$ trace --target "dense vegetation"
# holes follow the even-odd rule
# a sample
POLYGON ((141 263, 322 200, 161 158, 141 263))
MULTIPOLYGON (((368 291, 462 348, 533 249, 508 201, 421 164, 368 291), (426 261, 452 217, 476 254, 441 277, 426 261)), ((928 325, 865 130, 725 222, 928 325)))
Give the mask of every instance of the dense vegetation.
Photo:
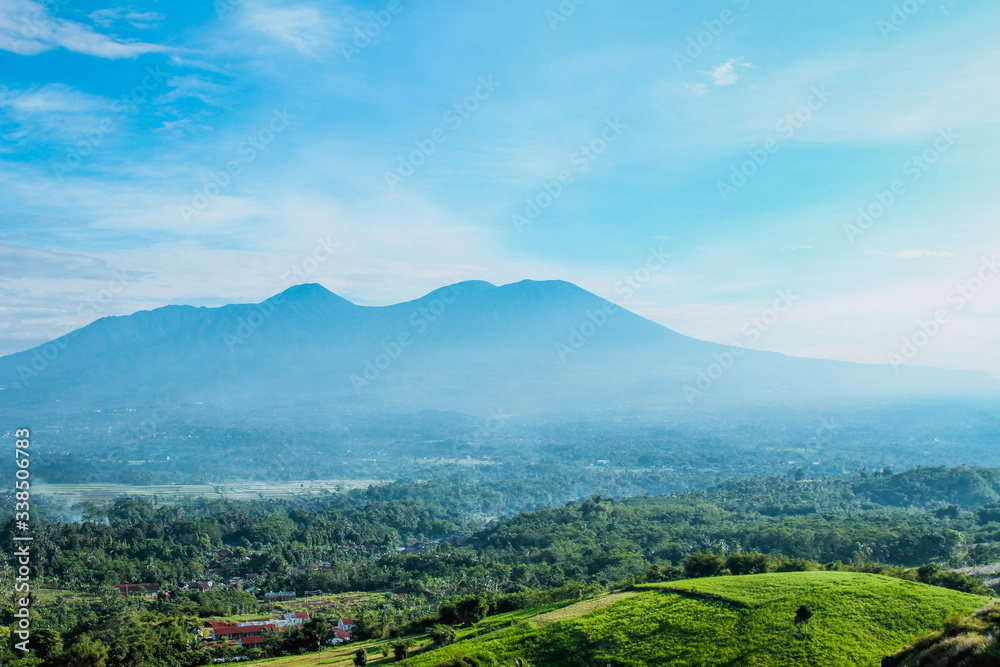
MULTIPOLYGON (((607 584, 642 576, 652 564, 677 563, 691 553, 711 549, 723 552, 771 552, 818 561, 868 562, 912 566, 935 562, 955 567, 1000 561, 1000 471, 963 467, 951 469, 925 469, 809 481, 783 477, 729 482, 704 492, 616 500, 598 496, 559 507, 525 513, 485 526, 482 521, 506 502, 504 494, 491 487, 457 483, 396 484, 303 499, 256 501, 193 501, 170 505, 125 497, 104 508, 83 508, 87 522, 55 522, 39 527, 34 544, 36 574, 57 586, 76 589, 150 580, 176 585, 201 578, 224 556, 233 567, 227 576, 266 575, 261 585, 276 589, 343 591, 396 588, 461 593, 486 585, 500 591, 524 587, 557 587, 571 581, 607 584), (418 553, 400 555, 395 549, 419 540, 418 553), (307 572, 311 564, 330 564, 307 572)), ((8 522, 0 534, 5 545, 12 545, 13 526, 8 522)))
MULTIPOLYGON (((35 610, 38 642, 52 644, 36 653, 38 658, 96 652, 107 667, 202 664, 210 655, 190 631, 207 617, 256 612, 257 598, 241 589, 343 592, 364 591, 380 593, 358 610, 358 637, 428 631, 433 625, 461 625, 492 614, 586 596, 639 583, 719 575, 813 570, 870 572, 965 592, 987 593, 980 580, 951 572, 946 568, 1000 561, 1000 470, 960 467, 919 469, 808 480, 804 474, 730 481, 707 490, 614 500, 600 495, 495 521, 518 489, 542 495, 529 479, 512 488, 470 484, 454 478, 420 483, 397 483, 346 492, 277 500, 161 502, 123 497, 106 506, 44 507, 49 520, 36 524, 32 576, 36 585, 64 591, 35 610), (172 596, 151 602, 124 598, 110 585, 142 582, 163 584, 172 596), (205 579, 221 580, 237 577, 240 584, 204 592, 181 591, 183 583, 205 579), (79 513, 74 522, 57 519, 68 513, 79 513)), ((308 637, 292 634, 267 646, 265 653, 297 652, 322 642, 319 628, 308 637)), ((1 625, 10 626, 10 576, 3 576, 1 625)), ((13 525, 9 521, 0 531, 0 542, 12 552, 13 525)))

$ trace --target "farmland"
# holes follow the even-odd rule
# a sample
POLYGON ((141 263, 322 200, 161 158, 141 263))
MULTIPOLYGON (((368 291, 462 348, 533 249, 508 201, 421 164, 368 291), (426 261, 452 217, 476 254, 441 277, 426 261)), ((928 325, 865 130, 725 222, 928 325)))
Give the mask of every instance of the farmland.
POLYGON ((42 496, 49 496, 62 502, 101 502, 124 496, 155 498, 161 500, 178 500, 191 497, 215 499, 246 500, 273 498, 288 498, 303 495, 326 493, 337 493, 385 483, 381 479, 335 479, 331 480, 312 480, 222 483, 218 484, 176 484, 142 485, 87 483, 76 484, 62 483, 37 483, 35 493, 42 496))

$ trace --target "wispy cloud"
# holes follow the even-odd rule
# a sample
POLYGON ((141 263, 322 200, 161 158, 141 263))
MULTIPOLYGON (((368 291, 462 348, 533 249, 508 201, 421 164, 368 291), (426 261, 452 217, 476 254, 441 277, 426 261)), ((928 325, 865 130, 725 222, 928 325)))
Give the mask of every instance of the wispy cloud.
POLYGON ((112 27, 116 22, 123 21, 138 29, 147 29, 159 25, 165 18, 164 14, 156 12, 137 12, 130 9, 120 8, 108 8, 93 11, 87 16, 95 23, 106 28, 112 27))
POLYGON ((914 250, 910 250, 897 253, 892 256, 898 259, 906 259, 927 258, 931 257, 938 258, 948 258, 955 257, 955 253, 948 251, 914 250))
POLYGON ((345 25, 345 21, 318 7, 306 5, 288 6, 266 6, 255 2, 246 6, 242 19, 243 28, 252 32, 262 33, 279 43, 309 57, 317 57, 320 52, 334 45, 336 35, 345 25))
POLYGON ((167 52, 168 47, 136 41, 122 41, 99 33, 90 27, 78 22, 52 16, 44 4, 30 0, 4 0, 0 5, 0 48, 20 55, 36 55, 58 48, 64 48, 70 51, 108 59, 132 58, 146 53, 167 52))
POLYGON ((59 83, 52 83, 19 91, 0 86, 0 106, 17 113, 27 115, 53 113, 69 113, 76 114, 106 109, 109 102, 103 98, 78 91, 59 83))
POLYGON ((79 91, 60 83, 51 83, 20 90, 0 86, 0 132, 9 143, 7 149, 17 148, 26 142, 57 141, 79 138, 79 133, 93 126, 101 115, 109 113, 112 104, 111 100, 79 91))
POLYGON ((910 250, 891 253, 881 250, 865 250, 862 254, 885 257, 889 257, 906 260, 909 259, 932 258, 952 258, 956 256, 955 252, 947 251, 917 250, 910 250))
POLYGON ((223 101, 227 88, 223 85, 193 74, 189 75, 171 77, 166 83, 173 89, 160 97, 158 101, 164 104, 168 104, 184 98, 196 98, 207 105, 219 107, 224 106, 223 101))

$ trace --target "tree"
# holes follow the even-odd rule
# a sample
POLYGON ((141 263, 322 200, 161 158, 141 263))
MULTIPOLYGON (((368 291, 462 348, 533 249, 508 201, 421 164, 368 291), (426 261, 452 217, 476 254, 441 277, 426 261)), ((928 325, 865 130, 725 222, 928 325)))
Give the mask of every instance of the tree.
POLYGON ((455 625, 459 622, 457 606, 451 602, 445 602, 440 605, 438 615, 441 622, 448 625, 455 625))
POLYGON ((325 615, 317 614, 308 620, 302 627, 303 634, 307 644, 313 652, 320 650, 325 642, 331 637, 332 633, 330 629, 330 621, 325 615))
POLYGON ((397 662, 407 659, 408 652, 407 647, 405 643, 399 642, 401 643, 396 643, 393 647, 394 657, 397 662))
POLYGON ((917 568, 917 580, 922 583, 930 584, 934 580, 941 568, 936 563, 930 563, 917 568))
POLYGON ((267 655, 272 657, 280 654, 282 642, 282 638, 280 637, 278 632, 265 628, 262 632, 262 641, 260 645, 267 655))
POLYGON ((745 575, 767 573, 770 569, 770 559, 766 554, 756 553, 741 553, 728 555, 724 566, 734 575, 745 575))
POLYGON ((368 660, 368 656, 366 648, 359 648, 355 653, 353 661, 354 665, 358 667, 363 667, 367 664, 368 660))
POLYGON ((456 637, 456 630, 451 626, 443 624, 434 625, 430 630, 430 634, 435 646, 444 646, 453 642, 456 637))
POLYGON ((72 646, 69 652, 72 659, 72 665, 78 665, 82 667, 105 667, 108 656, 108 647, 100 641, 92 639, 89 635, 85 634, 80 636, 72 646))
POLYGON ((487 614, 489 610, 489 605, 485 597, 474 595, 466 598, 458 604, 458 611, 464 621, 473 624, 483 619, 487 614))
POLYGON ((41 628, 34 630, 31 634, 31 645, 36 656, 40 658, 44 659, 59 653, 63 651, 63 642, 59 633, 53 629, 45 628, 41 628))
POLYGON ((812 619, 814 614, 810 606, 806 605, 802 605, 797 609, 794 621, 796 625, 801 625, 807 623, 812 619))
POLYGON ((808 637, 808 627, 810 622, 814 615, 812 609, 807 605, 803 605, 798 608, 794 619, 794 623, 797 628, 797 633, 800 638, 804 638, 808 637))
POLYGON ((703 552, 689 555, 683 562, 684 573, 687 578, 696 578, 717 576, 721 573, 725 566, 725 562, 722 557, 717 555, 712 550, 708 550, 703 552))

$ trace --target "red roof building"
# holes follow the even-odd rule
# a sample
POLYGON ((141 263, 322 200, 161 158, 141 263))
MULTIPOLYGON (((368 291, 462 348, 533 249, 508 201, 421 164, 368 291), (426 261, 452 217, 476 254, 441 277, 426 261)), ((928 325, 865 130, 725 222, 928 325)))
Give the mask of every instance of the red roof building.
POLYGON ((228 627, 212 628, 211 633, 213 641, 225 638, 241 639, 245 637, 259 635, 265 630, 277 631, 277 626, 269 623, 265 624, 250 625, 239 627, 228 627))
POLYGON ((333 637, 328 642, 335 645, 338 644, 351 641, 351 634, 349 631, 340 629, 333 629, 333 637))

